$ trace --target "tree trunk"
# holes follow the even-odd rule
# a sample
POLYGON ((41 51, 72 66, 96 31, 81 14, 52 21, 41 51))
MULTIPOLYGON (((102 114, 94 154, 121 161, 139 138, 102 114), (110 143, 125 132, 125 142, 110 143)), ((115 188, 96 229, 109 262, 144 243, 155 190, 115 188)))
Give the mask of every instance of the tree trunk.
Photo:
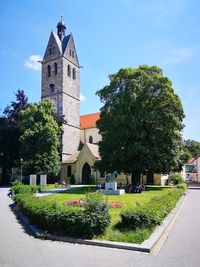
POLYGON ((135 185, 140 184, 141 173, 139 172, 134 171, 131 173, 131 177, 132 185, 135 185))
POLYGON ((148 172, 147 175, 147 184, 149 184, 153 185, 154 183, 154 173, 152 172, 148 172))

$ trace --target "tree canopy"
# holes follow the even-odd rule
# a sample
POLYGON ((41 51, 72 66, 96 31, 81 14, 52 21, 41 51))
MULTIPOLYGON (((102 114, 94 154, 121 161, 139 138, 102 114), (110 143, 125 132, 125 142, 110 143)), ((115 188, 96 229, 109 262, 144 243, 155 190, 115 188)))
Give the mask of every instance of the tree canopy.
POLYGON ((5 115, 0 118, 0 165, 2 168, 3 172, 2 174, 4 182, 8 181, 8 176, 9 172, 12 167, 16 167, 19 164, 20 160, 20 147, 19 136, 20 138, 19 121, 20 111, 26 109, 28 105, 28 99, 23 90, 18 89, 15 93, 16 100, 11 102, 11 105, 7 106, 4 110, 3 114, 5 115))
POLYGON ((20 119, 20 129, 22 133, 20 140, 22 145, 21 148, 21 153, 24 160, 24 168, 27 174, 50 174, 55 175, 59 172, 61 165, 59 152, 60 140, 60 133, 61 129, 55 121, 54 116, 55 111, 53 107, 50 100, 47 99, 42 101, 38 104, 32 104, 25 110, 21 112, 20 119))
POLYGON ((154 173, 168 173, 173 169, 177 169, 180 164, 180 157, 183 145, 181 131, 183 127, 182 121, 184 117, 183 107, 179 98, 174 92, 171 81, 167 77, 163 76, 162 70, 155 66, 148 67, 145 65, 138 68, 119 69, 118 73, 109 75, 110 83, 96 93, 104 105, 101 109, 100 118, 97 124, 99 131, 102 136, 102 140, 99 144, 100 153, 102 160, 98 167, 102 170, 111 171, 115 170, 119 172, 132 173, 132 177, 137 177, 141 174, 154 173))
POLYGON ((194 157, 198 156, 200 153, 200 142, 192 140, 188 139, 190 140, 186 140, 185 142, 185 146, 184 147, 185 153, 189 153, 191 158, 194 157))

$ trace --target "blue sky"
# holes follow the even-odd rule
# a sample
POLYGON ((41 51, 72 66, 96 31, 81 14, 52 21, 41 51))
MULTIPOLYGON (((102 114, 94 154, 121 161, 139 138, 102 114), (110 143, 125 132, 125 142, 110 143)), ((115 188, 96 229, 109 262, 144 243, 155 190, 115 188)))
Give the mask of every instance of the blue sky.
POLYGON ((24 89, 31 102, 39 102, 41 94, 41 76, 39 67, 36 62, 38 58, 43 57, 51 30, 56 31, 56 25, 63 12, 67 31, 73 33, 80 64, 84 67, 81 71, 81 115, 98 111, 101 105, 95 92, 100 89, 108 83, 108 75, 116 72, 122 67, 137 67, 142 64, 156 65, 164 69, 164 74, 172 80, 174 89, 182 101, 186 117, 184 121, 185 127, 183 134, 185 139, 200 140, 200 26, 200 0, 95 0, 33 0, 29 1, 21 0, 16 1, 8 0, 2 0, 0 12, 0 50, 1 64, 0 113, 14 98, 13 92, 20 88, 24 89))

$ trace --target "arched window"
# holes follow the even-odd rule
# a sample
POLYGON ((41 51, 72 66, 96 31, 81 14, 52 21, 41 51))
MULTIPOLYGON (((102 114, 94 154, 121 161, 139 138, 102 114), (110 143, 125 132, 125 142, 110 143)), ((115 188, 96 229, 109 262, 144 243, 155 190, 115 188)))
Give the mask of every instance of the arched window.
POLYGON ((74 59, 74 51, 72 51, 72 56, 74 59))
POLYGON ((73 69, 73 78, 75 81, 76 77, 76 71, 74 67, 73 69))
POLYGON ((71 49, 69 51, 70 53, 70 57, 71 55, 71 49))
POLYGON ((54 63, 54 73, 56 76, 58 72, 57 63, 54 63))
POLYGON ((93 143, 93 137, 91 136, 89 136, 89 143, 93 143))
POLYGON ((50 93, 54 93, 55 89, 55 88, 54 84, 50 84, 49 88, 50 86, 50 93))
POLYGON ((49 64, 47 67, 47 72, 49 78, 51 75, 51 66, 49 64))
POLYGON ((71 68, 69 64, 67 68, 68 77, 71 77, 71 68))

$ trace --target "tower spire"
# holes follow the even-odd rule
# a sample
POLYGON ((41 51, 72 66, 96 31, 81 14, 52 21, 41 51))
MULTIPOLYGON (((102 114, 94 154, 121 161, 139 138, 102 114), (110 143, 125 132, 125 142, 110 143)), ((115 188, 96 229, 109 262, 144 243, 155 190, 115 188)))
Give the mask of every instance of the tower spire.
POLYGON ((58 21, 57 28, 57 34, 59 37, 62 43, 62 39, 63 40, 65 36, 65 32, 66 28, 65 24, 63 20, 63 14, 61 14, 61 19, 59 23, 58 21))

